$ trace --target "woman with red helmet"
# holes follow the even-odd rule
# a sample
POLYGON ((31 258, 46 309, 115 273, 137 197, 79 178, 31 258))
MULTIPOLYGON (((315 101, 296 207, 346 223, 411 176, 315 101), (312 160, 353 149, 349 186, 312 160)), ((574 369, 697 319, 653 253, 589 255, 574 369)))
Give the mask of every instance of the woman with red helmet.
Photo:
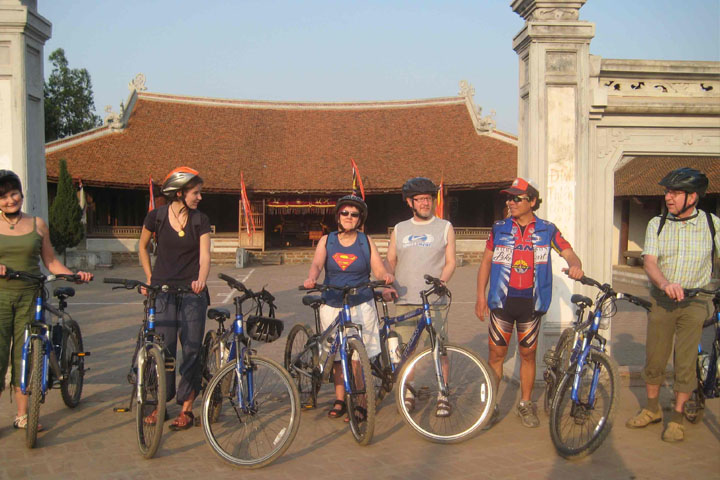
MULTIPOLYGON (((181 411, 170 427, 174 430, 183 430, 193 426, 194 416, 192 412, 193 403, 200 389, 200 353, 205 326, 205 312, 209 303, 209 296, 206 284, 210 268, 210 223, 208 217, 197 209, 202 196, 203 181, 196 170, 186 167, 180 167, 171 171, 164 180, 161 191, 170 203, 149 212, 145 218, 139 245, 139 256, 149 285, 191 286, 193 293, 184 294, 160 293, 156 300, 156 331, 164 336, 165 347, 172 359, 176 356, 178 333, 183 354, 179 370, 181 377, 177 390, 177 403, 182 406, 181 411), (158 255, 152 268, 147 248, 154 233, 156 237, 158 255)), ((167 372, 167 401, 175 396, 175 370, 167 372)), ((153 412, 145 421, 150 423, 160 421, 153 412)))
MULTIPOLYGON (((9 170, 0 170, 0 277, 5 276, 8 267, 14 270, 40 274, 40 260, 52 274, 69 274, 73 273, 57 259, 50 241, 49 227, 42 218, 29 215, 22 212, 24 196, 20 179, 15 173, 9 170)), ((12 280, 0 278, 0 393, 5 388, 4 382, 9 358, 12 357, 12 367, 11 384, 14 388, 17 411, 13 426, 22 429, 27 428, 27 419, 28 397, 23 395, 19 387, 22 347, 24 342, 25 326, 33 317, 37 285, 20 279, 12 280), (13 344, 11 352, 11 339, 13 344)), ((93 274, 79 271, 82 281, 87 282, 93 278, 93 274)))
MULTIPOLYGON (((305 288, 311 288, 315 286, 321 272, 325 269, 324 285, 351 286, 369 282, 370 272, 378 279, 384 280, 388 284, 393 283, 394 277, 386 271, 384 264, 373 241, 361 229, 367 218, 368 209, 366 203, 360 197, 349 195, 341 198, 336 204, 335 213, 338 230, 322 237, 318 243, 308 276, 304 283, 305 288)), ((370 358, 380 353, 378 318, 371 289, 365 287, 350 299, 352 321, 362 325, 363 342, 370 358)), ((320 307, 320 317, 323 330, 328 328, 336 318, 342 306, 342 294, 337 291, 324 291, 322 296, 326 303, 320 307)), ((337 367, 333 369, 336 400, 327 415, 331 418, 340 418, 346 413, 345 392, 341 368, 337 367)))

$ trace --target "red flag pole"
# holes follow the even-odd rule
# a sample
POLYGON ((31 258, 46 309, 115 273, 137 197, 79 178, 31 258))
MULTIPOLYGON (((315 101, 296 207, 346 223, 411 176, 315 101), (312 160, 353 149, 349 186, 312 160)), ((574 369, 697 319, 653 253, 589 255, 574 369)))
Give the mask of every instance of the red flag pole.
POLYGON ((436 216, 441 219, 445 218, 444 217, 444 173, 441 177, 441 181, 439 186, 436 212, 436 216))
POLYGON ((360 173, 355 161, 351 157, 351 162, 353 170, 353 181, 352 185, 353 195, 360 196, 365 200, 365 194, 360 173), (358 190, 361 195, 358 195, 358 190))
POLYGON ((241 171, 241 201, 243 205, 246 226, 246 230, 249 237, 252 237, 252 235, 255 231, 255 226, 249 201, 246 190, 243 173, 241 171))

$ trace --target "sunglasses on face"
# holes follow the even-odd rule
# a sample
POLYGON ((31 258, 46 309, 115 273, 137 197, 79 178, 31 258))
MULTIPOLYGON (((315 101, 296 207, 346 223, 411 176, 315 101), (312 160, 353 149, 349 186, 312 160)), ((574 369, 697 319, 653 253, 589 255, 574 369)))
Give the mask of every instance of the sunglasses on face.
POLYGON ((525 196, 520 196, 514 195, 516 196, 507 196, 505 199, 506 203, 507 202, 521 203, 523 201, 530 201, 530 198, 525 196))
POLYGON ((345 210, 340 212, 340 215, 344 217, 349 216, 353 218, 359 218, 361 213, 346 211, 345 210))

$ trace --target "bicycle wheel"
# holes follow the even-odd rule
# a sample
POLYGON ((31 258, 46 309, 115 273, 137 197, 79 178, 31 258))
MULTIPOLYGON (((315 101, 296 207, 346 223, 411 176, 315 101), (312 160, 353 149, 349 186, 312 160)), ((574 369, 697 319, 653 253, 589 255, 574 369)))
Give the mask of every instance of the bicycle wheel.
POLYGON ((82 392, 84 379, 84 357, 78 356, 78 352, 83 352, 83 343, 79 325, 73 321, 67 322, 63 332, 63 337, 61 367, 63 374, 63 378, 60 384, 62 397, 65 404, 70 408, 74 408, 79 404, 82 392))
POLYGON ((163 355, 158 348, 150 347, 145 350, 145 357, 142 369, 143 384, 138 385, 140 401, 136 406, 136 425, 138 446, 142 455, 148 459, 154 456, 160 444, 164 423, 166 408, 166 379, 163 355), (153 422, 151 415, 156 411, 153 422))
POLYGON ((38 429, 40 405, 42 403, 44 395, 42 389, 43 359, 44 361, 45 345, 41 337, 36 337, 31 339, 31 351, 28 357, 30 358, 29 373, 29 387, 29 392, 26 435, 26 446, 33 449, 36 443, 38 429))
POLYGON ((346 391, 346 402, 351 430, 356 441, 363 446, 370 443, 374 432, 375 414, 376 406, 374 384, 370 363, 363 343, 358 338, 348 338, 347 343, 347 357, 350 361, 348 368, 348 383, 353 391, 346 391))
POLYGON ((317 394, 320 388, 320 382, 315 373, 319 367, 318 348, 305 348, 308 341, 312 334, 310 328, 301 324, 295 324, 288 335, 285 348, 284 359, 284 367, 289 372, 297 387, 302 408, 315 408, 317 404, 317 394), (297 360, 293 361, 297 356, 297 360))
POLYGON ((202 423, 206 440, 214 452, 222 459, 238 467, 259 468, 269 464, 285 452, 296 436, 300 423, 298 393, 292 378, 277 362, 253 355, 250 359, 251 364, 246 374, 238 374, 236 361, 226 365, 212 378, 202 404, 202 423), (208 422, 212 406, 211 398, 215 394, 221 398, 222 406, 219 417, 216 422, 208 422), (229 385, 229 393, 222 393, 223 384, 229 385))
POLYGON ((566 328, 562 333, 555 347, 553 358, 553 366, 547 367, 553 371, 546 378, 546 386, 544 398, 544 410, 546 414, 549 414, 553 396, 557 390, 557 386, 570 365, 570 359, 573 347, 574 332, 574 328, 566 328))
MULTIPOLYGON (((552 401, 549 426, 552 440, 559 454, 565 458, 581 458, 593 452, 600 446, 611 430, 618 400, 618 388, 619 384, 617 367, 612 359, 603 353, 596 351, 591 351, 580 375, 578 386, 578 403, 573 402, 571 395, 575 374, 565 374, 552 401), (589 395, 595 374, 597 377, 594 402, 589 404, 589 395)), ((574 373, 575 363, 570 368, 574 373)))
POLYGON ((465 440, 485 425, 490 418, 495 401, 492 373, 487 363, 469 350, 453 344, 443 346, 447 356, 446 367, 442 368, 447 388, 447 400, 451 406, 451 414, 447 416, 437 416, 437 400, 441 392, 432 349, 428 348, 412 356, 400 372, 395 395, 397 407, 406 423, 425 439, 439 443, 455 443, 465 440), (415 393, 414 409, 409 410, 404 401, 405 393, 410 387, 415 393))
MULTIPOLYGON (((215 374, 219 371, 222 366, 222 354, 220 346, 220 341, 215 331, 208 331, 203 342, 203 349, 201 355, 202 374, 201 387, 203 391, 207 391, 207 386, 215 374)), ((221 405, 221 400, 217 395, 209 401, 211 401, 211 408, 209 417, 209 421, 214 422, 219 416, 221 405)))

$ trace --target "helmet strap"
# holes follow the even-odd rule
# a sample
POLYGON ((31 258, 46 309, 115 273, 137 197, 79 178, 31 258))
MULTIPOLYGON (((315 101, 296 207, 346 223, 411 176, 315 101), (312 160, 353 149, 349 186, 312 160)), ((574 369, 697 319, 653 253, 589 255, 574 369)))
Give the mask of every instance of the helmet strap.
MULTIPOLYGON (((679 213, 678 216, 683 214, 696 206, 698 200, 697 199, 693 203, 689 205, 687 204, 688 196, 691 192, 685 192, 685 194, 684 205, 682 209, 679 213)), ((682 221, 691 219, 696 217, 697 215, 697 211, 696 214, 690 217, 686 217, 681 219, 677 219, 678 221, 682 221)))

